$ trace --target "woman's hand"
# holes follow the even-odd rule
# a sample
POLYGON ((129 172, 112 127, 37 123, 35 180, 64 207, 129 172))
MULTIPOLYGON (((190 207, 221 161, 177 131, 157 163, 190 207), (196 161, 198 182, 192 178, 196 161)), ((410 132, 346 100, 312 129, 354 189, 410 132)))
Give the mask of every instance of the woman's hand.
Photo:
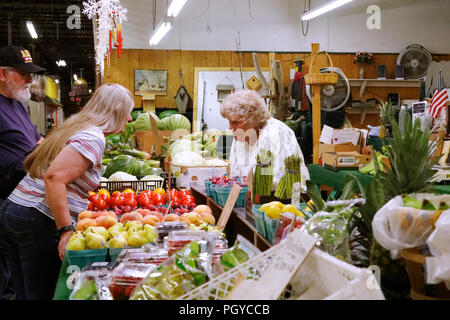
POLYGON ((64 258, 66 245, 74 231, 70 230, 65 232, 60 236, 60 241, 58 246, 58 250, 61 261, 64 258))

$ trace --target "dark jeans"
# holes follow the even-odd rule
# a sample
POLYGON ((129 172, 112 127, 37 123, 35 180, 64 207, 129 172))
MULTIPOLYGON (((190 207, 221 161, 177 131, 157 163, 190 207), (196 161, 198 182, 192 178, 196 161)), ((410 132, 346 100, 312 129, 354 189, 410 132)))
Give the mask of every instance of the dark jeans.
POLYGON ((52 299, 56 285, 61 265, 61 261, 58 253, 58 248, 59 238, 55 222, 44 214, 33 208, 24 207, 7 200, 6 200, 0 208, 0 255, 5 255, 12 277, 17 300, 47 300, 52 299))
MULTIPOLYGON (((14 293, 13 289, 12 280, 9 268, 8 267, 6 259, 6 256, 0 252, 0 300, 10 300, 14 293)), ((2 204, 4 200, 5 199, 0 199, 0 208, 2 204)))

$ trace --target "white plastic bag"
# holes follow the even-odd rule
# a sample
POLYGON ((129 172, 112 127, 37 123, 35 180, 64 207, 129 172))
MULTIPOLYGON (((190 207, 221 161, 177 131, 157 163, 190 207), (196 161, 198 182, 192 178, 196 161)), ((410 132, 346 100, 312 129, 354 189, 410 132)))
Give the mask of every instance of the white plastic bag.
POLYGON ((435 225, 435 229, 428 238, 426 242, 429 248, 432 255, 435 256, 444 255, 442 254, 450 253, 450 209, 442 212, 437 220, 435 225))
MULTIPOLYGON (((423 210, 404 206, 402 196, 397 196, 384 205, 375 215, 372 224, 374 238, 385 248, 391 250, 399 250, 416 247, 425 244, 433 230, 436 219, 438 215, 439 210, 423 210)), ((441 202, 450 203, 450 195, 416 194, 411 194, 411 196, 419 201, 428 200, 434 207, 438 208, 441 202)))
POLYGON ((437 284, 444 281, 448 290, 450 290, 450 253, 436 257, 426 257, 427 283, 432 284, 437 284))

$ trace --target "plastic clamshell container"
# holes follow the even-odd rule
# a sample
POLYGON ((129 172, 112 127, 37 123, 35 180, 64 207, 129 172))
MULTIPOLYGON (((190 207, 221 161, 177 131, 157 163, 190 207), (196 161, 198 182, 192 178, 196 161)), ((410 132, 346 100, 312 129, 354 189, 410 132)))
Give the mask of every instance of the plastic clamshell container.
POLYGON ((129 262, 124 262, 113 271, 110 282, 108 286, 113 296, 114 300, 128 300, 131 293, 133 289, 137 286, 139 282, 147 276, 150 272, 156 268, 156 265, 150 264, 133 263, 129 262))
POLYGON ((126 247, 114 248, 109 248, 108 246, 108 253, 110 261, 116 261, 117 259, 120 255, 124 248, 125 249, 137 249, 140 247, 128 246, 124 246, 126 247))
POLYGON ((183 221, 169 221, 167 222, 163 222, 157 223, 155 227, 155 231, 158 235, 158 237, 159 241, 163 241, 164 237, 169 235, 169 233, 176 231, 185 230, 189 230, 188 224, 183 221))
POLYGON ((208 236, 207 232, 203 231, 194 231, 189 230, 185 231, 174 231, 169 234, 167 239, 169 251, 169 256, 176 251, 180 250, 185 245, 193 241, 205 240, 208 236))

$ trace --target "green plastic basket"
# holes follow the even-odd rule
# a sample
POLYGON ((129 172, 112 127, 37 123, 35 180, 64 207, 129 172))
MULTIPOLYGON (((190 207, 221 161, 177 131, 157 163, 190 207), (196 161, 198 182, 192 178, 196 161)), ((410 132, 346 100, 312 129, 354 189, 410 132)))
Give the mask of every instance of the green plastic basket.
POLYGON ((102 249, 91 249, 78 251, 70 250, 66 249, 66 253, 69 265, 76 265, 82 268, 85 266, 94 262, 106 262, 108 257, 108 250, 106 247, 102 249))
POLYGON ((265 218, 265 213, 259 210, 259 207, 261 207, 261 205, 253 205, 252 207, 252 211, 254 215, 255 226, 259 234, 265 238, 266 238, 266 232, 265 221, 264 216, 265 218))
POLYGON ((264 220, 266 232, 266 236, 265 238, 272 244, 274 244, 276 239, 276 235, 278 230, 280 226, 280 219, 273 219, 269 217, 264 213, 264 220))
MULTIPOLYGON (((214 200, 214 196, 213 195, 213 200, 219 205, 223 207, 225 204, 227 200, 231 190, 231 187, 217 187, 213 189, 213 191, 217 200, 214 200)), ((246 193, 247 195, 248 187, 246 186, 242 187, 237 200, 235 204, 235 207, 244 207, 245 205, 246 193)))
POLYGON ((124 248, 125 249, 130 249, 139 248, 141 247, 133 246, 124 246, 126 247, 116 248, 109 248, 108 246, 108 252, 109 260, 112 262, 116 261, 118 257, 124 248))
POLYGON ((212 191, 212 181, 211 181, 205 180, 207 181, 204 181, 206 189, 206 193, 208 197, 212 197, 213 192, 212 191))

